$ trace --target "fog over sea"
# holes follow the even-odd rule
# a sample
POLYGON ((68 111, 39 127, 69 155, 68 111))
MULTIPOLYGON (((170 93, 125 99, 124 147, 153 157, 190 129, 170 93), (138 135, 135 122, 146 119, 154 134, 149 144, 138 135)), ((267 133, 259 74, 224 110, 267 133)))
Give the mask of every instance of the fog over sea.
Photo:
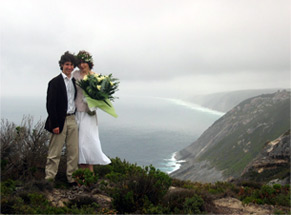
MULTIPOLYGON (((119 117, 115 118, 100 110, 98 110, 99 133, 103 151, 106 155, 112 158, 118 157, 142 166, 147 166, 151 164, 155 167, 165 172, 169 173, 179 168, 180 164, 174 158, 174 154, 192 143, 210 126, 219 118, 223 115, 223 113, 211 110, 191 103, 176 99, 152 97, 124 96, 120 96, 113 104, 119 117)), ((45 107, 45 98, 1 98, 1 118, 6 119, 19 125, 24 115, 32 115, 35 122, 46 119, 47 115, 45 107)))

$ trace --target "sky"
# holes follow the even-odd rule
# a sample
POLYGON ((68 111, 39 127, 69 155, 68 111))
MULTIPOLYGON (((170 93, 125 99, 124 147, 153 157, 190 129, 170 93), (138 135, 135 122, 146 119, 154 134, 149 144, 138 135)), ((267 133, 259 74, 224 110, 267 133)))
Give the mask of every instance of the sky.
POLYGON ((179 98, 195 95, 237 90, 275 88, 290 88, 290 0, 81 0, 0 0, 0 16, 1 36, 0 41, 1 97, 45 97, 48 81, 60 73, 58 62, 62 54, 66 51, 77 54, 79 50, 85 50, 92 53, 95 65, 93 71, 103 74, 111 74, 120 80, 119 95, 143 95, 179 98))

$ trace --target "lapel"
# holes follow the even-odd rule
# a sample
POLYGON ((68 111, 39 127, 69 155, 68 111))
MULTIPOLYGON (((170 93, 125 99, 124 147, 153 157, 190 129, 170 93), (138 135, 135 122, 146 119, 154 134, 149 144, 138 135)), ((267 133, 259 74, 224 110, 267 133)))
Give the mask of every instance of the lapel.
POLYGON ((74 89, 75 89, 75 93, 74 97, 76 100, 77 92, 76 83, 76 79, 74 77, 72 78, 74 89))

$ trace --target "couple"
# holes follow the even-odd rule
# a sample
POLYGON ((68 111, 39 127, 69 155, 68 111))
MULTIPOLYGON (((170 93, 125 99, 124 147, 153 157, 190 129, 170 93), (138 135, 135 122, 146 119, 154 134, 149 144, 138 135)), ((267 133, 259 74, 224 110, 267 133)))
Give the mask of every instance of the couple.
POLYGON ((104 165, 111 163, 110 159, 102 152, 101 146, 99 138, 97 117, 96 112, 91 112, 86 104, 82 90, 75 82, 82 79, 86 74, 94 74, 91 70, 94 66, 92 57, 87 51, 80 51, 77 56, 75 56, 67 51, 61 57, 59 64, 61 70, 61 74, 51 80, 48 85, 46 106, 48 114, 48 117, 45 124, 45 129, 52 133, 50 141, 45 172, 46 176, 45 177, 46 180, 54 180, 57 173, 63 146, 66 142, 67 158, 67 169, 66 171, 68 183, 72 185, 76 185, 72 176, 73 172, 77 170, 79 164, 81 168, 87 168, 93 172, 93 165, 99 164, 104 165), (81 70, 73 71, 76 66, 81 70))

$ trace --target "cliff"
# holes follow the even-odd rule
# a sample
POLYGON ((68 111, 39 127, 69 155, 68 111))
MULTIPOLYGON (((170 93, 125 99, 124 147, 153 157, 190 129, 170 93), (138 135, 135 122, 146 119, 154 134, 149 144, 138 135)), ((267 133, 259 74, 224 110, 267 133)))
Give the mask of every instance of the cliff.
POLYGON ((211 126, 193 143, 184 149, 178 152, 176 158, 184 161, 180 169, 172 173, 171 176, 184 180, 188 180, 206 182, 213 182, 230 178, 235 178, 240 176, 246 166, 262 151, 265 143, 275 139, 285 132, 290 128, 290 92, 286 91, 279 91, 272 94, 265 94, 248 99, 242 102, 232 109, 219 119, 211 126))
POLYGON ((291 133, 289 129, 288 131, 273 141, 267 142, 264 148, 260 154, 249 164, 247 166, 242 173, 240 179, 244 180, 248 180, 266 183, 276 179, 276 183, 281 183, 285 184, 285 183, 290 181, 290 135, 291 133))

